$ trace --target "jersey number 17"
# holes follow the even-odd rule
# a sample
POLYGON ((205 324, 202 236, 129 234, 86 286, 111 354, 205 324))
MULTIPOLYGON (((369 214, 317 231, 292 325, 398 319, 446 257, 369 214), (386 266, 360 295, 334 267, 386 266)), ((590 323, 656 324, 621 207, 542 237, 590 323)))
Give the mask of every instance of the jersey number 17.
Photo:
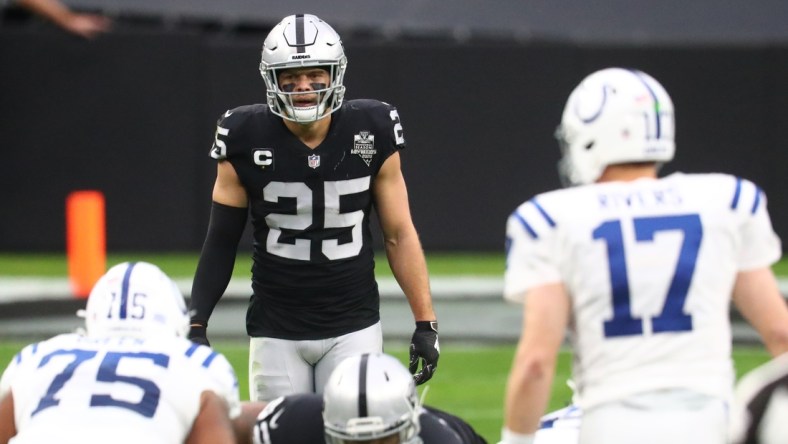
MULTIPOLYGON (((692 331, 692 315, 684 313, 684 307, 695 268, 703 232, 703 228, 698 214, 681 215, 633 218, 635 238, 637 242, 652 242, 656 233, 663 231, 682 231, 683 237, 677 263, 673 274, 663 308, 659 315, 651 319, 653 333, 692 331)), ((613 318, 604 322, 604 337, 643 335, 643 319, 632 316, 628 274, 622 229, 620 220, 605 221, 593 231, 593 238, 606 242, 613 303, 613 318)))

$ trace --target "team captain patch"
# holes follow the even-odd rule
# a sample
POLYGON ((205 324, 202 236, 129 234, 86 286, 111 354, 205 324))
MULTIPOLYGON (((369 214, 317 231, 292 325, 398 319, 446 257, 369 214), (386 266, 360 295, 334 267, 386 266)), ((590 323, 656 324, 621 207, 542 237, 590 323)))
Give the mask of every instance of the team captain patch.
POLYGON ((361 131, 360 133, 354 136, 354 145, 351 151, 351 154, 358 154, 362 159, 369 166, 373 156, 377 153, 376 149, 374 147, 374 135, 370 135, 369 131, 361 131))

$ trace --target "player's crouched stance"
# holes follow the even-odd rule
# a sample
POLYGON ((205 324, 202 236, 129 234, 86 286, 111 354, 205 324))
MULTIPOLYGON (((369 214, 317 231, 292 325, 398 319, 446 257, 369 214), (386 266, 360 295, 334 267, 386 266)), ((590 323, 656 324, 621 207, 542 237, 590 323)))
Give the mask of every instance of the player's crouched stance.
POLYGON ((4 372, 0 384, 0 443, 87 443, 110 442, 114 444, 236 443, 231 421, 241 414, 237 381, 233 368, 222 355, 208 347, 196 344, 185 338, 189 328, 189 318, 183 297, 173 281, 151 263, 121 263, 113 267, 97 282, 89 296, 84 314, 85 332, 60 335, 28 346, 15 356, 4 372))
POLYGON ((325 442, 329 444, 486 444, 485 440, 474 431, 472 427, 460 418, 446 412, 422 405, 418 395, 412 375, 396 358, 385 354, 378 353, 360 355, 347 358, 338 365, 330 376, 322 396, 314 393, 291 395, 278 398, 269 403, 259 415, 254 430, 254 444, 312 444, 325 442))

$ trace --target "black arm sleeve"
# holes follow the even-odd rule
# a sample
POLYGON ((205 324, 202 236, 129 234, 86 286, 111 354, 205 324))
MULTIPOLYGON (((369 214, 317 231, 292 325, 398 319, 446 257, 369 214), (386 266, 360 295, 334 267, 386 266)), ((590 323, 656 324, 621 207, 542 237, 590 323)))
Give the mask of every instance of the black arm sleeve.
POLYGON ((244 208, 233 207, 213 202, 210 216, 208 229, 196 270, 192 287, 190 305, 192 323, 196 322, 206 326, 214 308, 226 289, 232 276, 238 244, 245 228, 248 210, 244 208))

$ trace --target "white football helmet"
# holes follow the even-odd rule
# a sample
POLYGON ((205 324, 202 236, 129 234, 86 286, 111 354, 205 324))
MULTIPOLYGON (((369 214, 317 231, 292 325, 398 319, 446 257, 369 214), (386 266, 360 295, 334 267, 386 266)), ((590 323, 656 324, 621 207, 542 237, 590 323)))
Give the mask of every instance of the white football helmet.
POLYGON ((563 156, 559 164, 559 171, 566 185, 579 185, 595 182, 602 174, 606 166, 613 164, 636 162, 655 162, 659 164, 672 160, 675 151, 674 134, 674 108, 670 97, 662 85, 649 75, 640 71, 617 68, 608 68, 593 73, 585 78, 571 93, 565 106, 561 123, 556 132, 563 156))
POLYGON ((189 329, 189 320, 188 311, 182 294, 174 282, 156 266, 145 262, 125 262, 112 267, 97 281, 88 297, 85 310, 80 314, 85 317, 87 334, 94 337, 117 336, 147 337, 152 336, 172 336, 185 337, 189 329))
POLYGON ((345 88, 343 84, 347 61, 340 37, 331 26, 313 14, 298 14, 286 17, 271 30, 263 44, 260 71, 267 89, 267 102, 272 112, 285 119, 300 123, 307 123, 315 121, 332 113, 340 107, 344 98, 345 88), (322 67, 330 73, 330 84, 314 91, 319 96, 317 105, 308 107, 295 107, 292 98, 300 92, 286 92, 281 89, 278 82, 278 75, 282 70, 308 67, 322 67))
POLYGON ((377 353, 360 355, 348 358, 341 362, 332 373, 324 389, 324 403, 323 418, 327 444, 345 444, 363 440, 379 439, 399 433, 400 443, 407 444, 421 443, 419 436, 420 425, 418 417, 421 407, 413 376, 397 359, 389 355, 377 353))

